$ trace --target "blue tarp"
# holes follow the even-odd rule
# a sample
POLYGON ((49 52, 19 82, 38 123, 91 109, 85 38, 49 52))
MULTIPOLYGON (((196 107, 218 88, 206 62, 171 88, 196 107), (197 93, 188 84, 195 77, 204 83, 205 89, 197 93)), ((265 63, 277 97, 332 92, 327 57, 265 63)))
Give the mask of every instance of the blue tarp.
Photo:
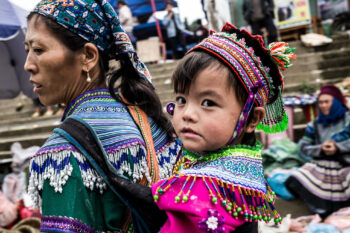
POLYGON ((7 0, 1 0, 0 9, 0 38, 5 38, 9 37, 13 35, 22 27, 26 27, 26 17, 28 14, 28 12, 21 8, 13 4, 7 0))
MULTIPOLYGON (((151 2, 151 0, 125 0, 125 1, 131 9, 133 16, 141 16, 145 15, 150 14, 153 12, 151 2)), ((156 10, 159 11, 164 10, 165 8, 166 2, 169 0, 154 0, 156 6, 156 10)), ((116 9, 118 0, 108 0, 116 9)), ((173 2, 174 6, 177 6, 176 2, 174 0, 173 2)))
POLYGON ((6 0, 1 0, 0 9, 0 83, 1 81, 0 90, 0 99, 8 99, 16 97, 21 92, 30 97, 34 97, 33 88, 29 81, 29 73, 25 72, 24 67, 27 54, 26 54, 24 46, 25 35, 23 30, 26 25, 26 16, 30 13, 6 0))

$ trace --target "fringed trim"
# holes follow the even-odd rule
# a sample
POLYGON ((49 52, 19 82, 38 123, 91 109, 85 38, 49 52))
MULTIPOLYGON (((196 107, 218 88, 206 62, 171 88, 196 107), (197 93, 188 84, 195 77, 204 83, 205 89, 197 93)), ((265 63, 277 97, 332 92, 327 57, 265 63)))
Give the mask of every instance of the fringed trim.
POLYGON ((272 134, 273 133, 277 133, 285 131, 288 127, 288 116, 285 111, 284 106, 283 100, 281 95, 281 91, 280 91, 277 98, 274 102, 269 104, 264 107, 265 109, 265 116, 262 121, 261 121, 257 127, 258 130, 262 130, 266 133, 272 134))
POLYGON ((187 177, 179 193, 175 196, 174 201, 176 203, 185 203, 191 200, 191 190, 197 181, 201 179, 207 188, 208 194, 213 205, 217 205, 219 202, 233 218, 242 218, 246 221, 252 222, 254 220, 255 222, 262 221, 269 222, 273 215, 275 223, 281 223, 282 219, 275 209, 274 204, 276 195, 268 185, 266 194, 260 190, 249 188, 223 181, 221 179, 204 176, 188 176, 180 174, 181 175, 175 175, 166 180, 157 188, 153 198, 156 203, 167 190, 181 177, 187 177), (239 203, 242 205, 237 205, 236 194, 237 192, 239 195, 239 203))
POLYGON ((55 192, 62 193, 64 186, 71 175, 73 167, 70 163, 70 156, 73 155, 77 162, 79 166, 84 185, 87 189, 93 190, 95 187, 99 189, 101 194, 105 188, 106 190, 106 185, 103 180, 101 176, 92 168, 90 166, 84 156, 77 152, 67 151, 60 151, 62 152, 44 154, 35 157, 31 160, 30 169, 30 175, 29 179, 28 192, 37 208, 39 205, 39 191, 43 190, 44 181, 49 179, 49 185, 53 187, 55 192))
POLYGON ((175 140, 175 141, 165 146, 159 151, 157 151, 157 159, 159 166, 160 180, 167 178, 172 174, 173 167, 176 162, 177 155, 178 155, 181 149, 181 145, 178 140, 175 140))
MULTIPOLYGON (((83 181, 85 187, 92 190, 97 187, 102 195, 107 186, 103 179, 91 166, 85 157, 85 156, 78 152, 67 150, 56 152, 51 152, 44 154, 38 155, 32 158, 30 166, 30 174, 28 191, 32 198, 36 206, 38 206, 39 200, 39 191, 42 190, 44 182, 46 179, 50 181, 50 185, 54 188, 55 192, 62 192, 64 186, 71 175, 73 167, 70 163, 70 155, 73 155, 77 162, 80 170, 83 181)), ((108 159, 117 172, 121 174, 126 174, 132 178, 134 182, 139 182, 144 176, 150 184, 151 180, 152 180, 147 163, 146 152, 146 148, 140 144, 133 146, 124 148, 107 155, 108 159)), ((157 159, 159 164, 161 180, 171 175, 173 166, 181 146, 177 141, 176 141, 164 147, 161 152, 157 153, 157 159)))
POLYGON ((134 182, 140 181, 144 175, 149 183, 152 181, 147 163, 146 152, 146 148, 141 144, 130 147, 121 149, 113 153, 107 155, 108 159, 119 174, 126 174, 132 178, 134 182))
POLYGON ((288 116, 285 112, 282 118, 282 121, 276 124, 272 125, 265 125, 261 123, 258 124, 257 128, 258 130, 262 130, 266 133, 271 134, 285 131, 288 127, 288 116))

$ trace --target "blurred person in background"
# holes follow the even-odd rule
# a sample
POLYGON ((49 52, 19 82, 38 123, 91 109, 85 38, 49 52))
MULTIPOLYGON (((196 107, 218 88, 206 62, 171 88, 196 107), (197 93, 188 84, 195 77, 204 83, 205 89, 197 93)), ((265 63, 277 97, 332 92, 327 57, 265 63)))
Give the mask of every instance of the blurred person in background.
POLYGON ((255 35, 262 35, 262 28, 265 28, 268 34, 267 33, 268 44, 277 41, 277 29, 274 22, 274 5, 273 0, 244 0, 243 5, 243 12, 244 18, 249 25, 250 25, 252 29, 252 33, 255 35))
POLYGON ((322 87, 318 97, 319 116, 313 121, 308 124, 303 137, 299 142, 300 152, 311 159, 310 161, 292 174, 285 184, 290 191, 304 200, 311 211, 320 215, 324 218, 341 208, 350 205, 350 117, 346 105, 346 101, 340 90, 336 86, 328 84, 322 87))
POLYGON ((135 41, 135 37, 133 33, 133 20, 132 13, 129 7, 124 0, 119 0, 117 6, 119 13, 119 19, 123 29, 124 29, 126 33, 129 37, 132 43, 136 42, 135 41))
POLYGON ((183 32, 185 28, 180 18, 179 14, 173 11, 174 6, 172 2, 173 1, 167 1, 166 6, 167 15, 164 17, 163 22, 164 26, 166 27, 168 40, 170 45, 172 49, 173 55, 174 58, 177 59, 181 58, 186 52, 187 51, 184 38, 183 32), (178 50, 178 45, 180 45, 182 49, 182 55, 178 50))

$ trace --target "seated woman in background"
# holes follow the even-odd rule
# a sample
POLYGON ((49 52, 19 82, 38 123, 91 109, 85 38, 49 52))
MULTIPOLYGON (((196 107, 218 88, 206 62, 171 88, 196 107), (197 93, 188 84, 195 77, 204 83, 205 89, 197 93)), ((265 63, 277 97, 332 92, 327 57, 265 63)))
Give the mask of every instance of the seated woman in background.
POLYGON ((313 121, 309 123, 306 129, 305 134, 299 143, 300 149, 303 154, 312 158, 312 160, 293 173, 290 178, 286 181, 286 185, 290 191, 302 197, 312 212, 319 214, 324 217, 344 206, 350 206, 350 164, 346 161, 346 157, 350 154, 350 117, 346 105, 346 101, 340 90, 333 85, 324 85, 321 89, 318 99, 319 116, 313 121))

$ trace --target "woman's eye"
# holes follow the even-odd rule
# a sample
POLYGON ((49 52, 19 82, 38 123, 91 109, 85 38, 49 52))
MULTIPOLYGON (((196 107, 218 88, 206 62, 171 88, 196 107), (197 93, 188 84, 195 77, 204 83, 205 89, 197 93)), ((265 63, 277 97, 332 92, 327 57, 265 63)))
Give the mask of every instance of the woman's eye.
POLYGON ((203 106, 208 107, 215 106, 216 104, 216 103, 210 100, 204 100, 202 103, 203 106))
POLYGON ((186 102, 185 98, 181 97, 177 97, 176 100, 177 103, 181 105, 185 104, 186 102))
POLYGON ((37 54, 39 54, 43 52, 43 50, 39 48, 34 48, 33 51, 37 54))

